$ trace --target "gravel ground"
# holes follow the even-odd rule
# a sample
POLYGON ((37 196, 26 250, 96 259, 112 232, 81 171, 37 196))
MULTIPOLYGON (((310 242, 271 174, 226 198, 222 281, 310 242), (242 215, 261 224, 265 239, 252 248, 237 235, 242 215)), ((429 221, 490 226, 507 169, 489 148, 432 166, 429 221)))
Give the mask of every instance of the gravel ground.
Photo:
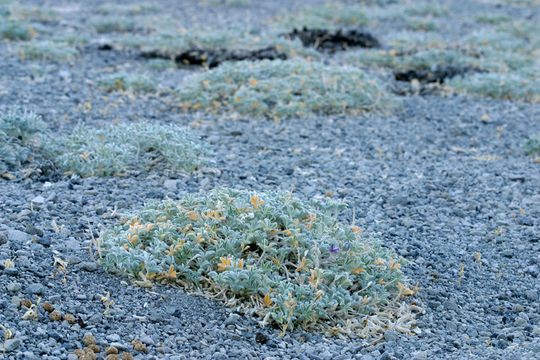
MULTIPOLYGON (((0 179, 0 263, 15 258, 15 268, 0 267, 0 322, 14 333, 6 345, 6 359, 77 359, 72 350, 83 348, 83 335, 92 333, 103 350, 108 345, 136 354, 135 359, 461 359, 536 359, 540 351, 540 166, 524 154, 522 144, 531 134, 540 134, 540 108, 536 105, 453 96, 404 96, 402 109, 391 115, 371 115, 276 122, 178 113, 167 106, 167 93, 131 99, 123 94, 104 94, 93 83, 104 68, 116 65, 136 71, 145 65, 130 52, 98 51, 95 45, 85 46, 74 63, 21 62, 12 52, 13 43, 0 43, 0 109, 17 104, 38 112, 53 129, 67 132, 78 121, 96 125, 118 120, 146 119, 189 126, 207 142, 214 156, 208 167, 194 174, 140 173, 121 178, 69 178, 57 173, 24 177, 21 171, 13 181, 0 179), (91 259, 89 225, 96 237, 102 226, 114 224, 122 215, 152 199, 179 199, 185 194, 224 186, 258 190, 286 190, 305 200, 320 195, 349 202, 349 210, 342 215, 344 221, 355 221, 369 235, 380 239, 411 263, 403 270, 412 283, 420 282, 419 298, 426 312, 417 318, 418 336, 405 336, 387 329, 381 341, 326 338, 317 334, 297 332, 280 337, 278 330, 259 327, 256 321, 211 300, 185 293, 182 289, 162 286, 147 289, 131 285, 129 279, 104 272, 91 259), (35 300, 38 296, 64 314, 74 314, 75 324, 50 320, 40 305, 38 321, 22 320, 21 300, 35 300), (107 316, 101 298, 108 293, 114 302, 107 316), (69 261, 66 270, 56 273, 55 257, 69 261), (132 351, 134 338, 146 345, 147 353, 132 351)), ((192 24, 248 22, 254 25, 287 9, 302 6, 302 1, 254 1, 247 9, 172 1, 159 2, 186 27, 192 24)), ((85 22, 85 16, 103 1, 82 2, 67 20, 46 25, 55 31, 85 22)), ((166 83, 178 83, 189 70, 153 74, 166 83)), ((24 5, 52 5, 62 9, 74 8, 70 1, 23 1, 24 5)), ((471 8, 505 11, 483 2, 471 8)), ((511 14, 523 14, 523 8, 508 8, 511 14)))

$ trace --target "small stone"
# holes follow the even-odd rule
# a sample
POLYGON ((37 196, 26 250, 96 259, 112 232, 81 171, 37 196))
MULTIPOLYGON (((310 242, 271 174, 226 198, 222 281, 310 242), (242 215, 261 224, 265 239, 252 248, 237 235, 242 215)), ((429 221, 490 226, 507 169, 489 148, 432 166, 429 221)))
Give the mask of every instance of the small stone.
POLYGON ((262 344, 266 344, 268 340, 266 335, 258 331, 255 337, 256 342, 262 344))
POLYGON ((154 346, 155 344, 154 340, 149 336, 142 336, 140 339, 141 343, 145 344, 149 346, 154 346))
POLYGON ((126 350, 127 347, 122 343, 120 342, 112 342, 111 341, 110 346, 112 346, 118 349, 119 351, 126 350))
POLYGON ((22 287, 21 284, 14 282, 7 284, 7 290, 10 292, 16 292, 20 291, 22 287))
POLYGON ((14 276, 14 277, 18 276, 19 272, 16 268, 8 268, 4 270, 5 273, 10 276, 14 276))
POLYGON ((230 325, 234 325, 239 322, 241 318, 240 315, 233 313, 232 312, 224 322, 225 327, 226 326, 230 325))
POLYGON ((134 358, 132 354, 127 352, 123 352, 120 357, 121 359, 122 360, 133 360, 134 358))
POLYGON ((512 310, 515 313, 519 313, 524 311, 524 307, 520 304, 514 304, 512 310))
POLYGON ((27 224, 25 228, 25 232, 28 234, 32 235, 36 235, 40 237, 44 235, 44 232, 40 229, 31 224, 27 224))
POLYGON ((58 311, 52 311, 49 315, 50 322, 51 321, 60 321, 62 318, 62 314, 58 311))
POLYGON ((384 337, 386 341, 397 341, 399 337, 398 333, 396 331, 392 330, 388 330, 384 332, 384 337))
POLYGON ((75 324, 76 320, 77 319, 73 316, 75 315, 69 314, 65 314, 64 316, 64 320, 68 322, 71 325, 75 324))
POLYGON ((537 301, 538 299, 538 292, 536 290, 532 289, 530 290, 528 290, 524 293, 526 298, 531 301, 537 301))
POLYGON ((50 236, 46 235, 46 236, 39 237, 37 240, 37 242, 41 245, 45 247, 50 247, 51 243, 51 239, 50 236))
POLYGON ((105 349, 105 353, 108 355, 113 354, 118 354, 119 352, 117 348, 113 346, 109 346, 105 349))
POLYGON ((42 306, 44 310, 50 313, 54 311, 54 306, 51 304, 47 302, 44 302, 42 306))
POLYGON ((4 232, 0 232, 0 245, 6 244, 8 239, 7 240, 7 236, 4 232))
POLYGON ((106 340, 108 340, 110 342, 119 342, 121 338, 120 337, 118 334, 111 334, 106 336, 106 340))
POLYGON ((120 357, 116 354, 110 354, 106 356, 106 360, 120 360, 120 357))
POLYGON ((69 71, 65 70, 60 70, 58 73, 59 76, 65 81, 69 81, 71 78, 71 73, 69 71))
POLYGON ((425 351, 415 351, 414 353, 413 351, 412 358, 414 360, 427 360, 428 358, 427 352, 425 351))
POLYGON ((458 310, 458 306, 456 302, 452 300, 448 300, 443 302, 443 305, 446 309, 456 311, 458 310))
POLYGON ((147 349, 146 350, 146 345, 142 344, 140 340, 134 340, 130 343, 132 344, 135 351, 143 352, 146 353, 147 349))
POLYGON ((45 202, 45 200, 43 196, 39 195, 35 197, 31 200, 31 204, 32 202, 33 206, 37 206, 36 205, 39 207, 42 206, 45 202))
POLYGON ((11 352, 16 350, 20 347, 21 343, 22 342, 18 339, 8 339, 5 343, 5 351, 7 352, 11 352))
POLYGON ((93 262, 82 262, 80 265, 80 269, 89 272, 95 272, 98 268, 98 266, 93 262))
POLYGON ((178 182, 177 180, 169 179, 168 179, 164 181, 164 187, 168 190, 173 192, 177 190, 177 186, 178 182))
POLYGON ((92 334, 88 333, 83 337, 83 342, 86 346, 94 344, 96 344, 96 339, 92 334))
POLYGON ((31 294, 42 295, 44 291, 44 287, 42 284, 38 283, 34 283, 27 287, 27 292, 31 294))
POLYGON ((9 230, 8 231, 8 240, 12 241, 13 242, 21 244, 32 241, 33 240, 32 236, 24 232, 17 230, 11 229, 9 230))

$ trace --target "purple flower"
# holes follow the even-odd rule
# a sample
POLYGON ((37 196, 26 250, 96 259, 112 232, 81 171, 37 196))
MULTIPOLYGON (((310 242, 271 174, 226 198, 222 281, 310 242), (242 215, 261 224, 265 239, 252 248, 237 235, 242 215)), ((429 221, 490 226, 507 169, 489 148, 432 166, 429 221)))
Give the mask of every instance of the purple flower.
POLYGON ((348 239, 346 245, 347 250, 350 250, 350 243, 348 239))
POLYGON ((337 245, 333 244, 330 247, 330 251, 335 253, 339 251, 339 247, 337 245))

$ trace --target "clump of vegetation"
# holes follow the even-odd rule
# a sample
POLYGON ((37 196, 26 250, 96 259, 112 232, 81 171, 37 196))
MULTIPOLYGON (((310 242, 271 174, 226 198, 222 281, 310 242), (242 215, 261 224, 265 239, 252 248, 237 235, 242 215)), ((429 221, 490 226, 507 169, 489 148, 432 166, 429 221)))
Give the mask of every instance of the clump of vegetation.
POLYGON ((97 12, 104 15, 139 15, 159 13, 162 9, 157 5, 153 3, 140 3, 142 4, 132 5, 106 4, 98 7, 97 12))
POLYGON ((30 40, 33 36, 34 32, 30 26, 23 22, 17 20, 7 19, 1 19, 0 26, 0 39, 5 39, 14 41, 21 40, 30 40))
POLYGON ((498 73, 476 73, 463 77, 459 76, 446 81, 447 85, 456 90, 469 94, 487 96, 500 99, 519 101, 526 101, 532 103, 540 103, 540 77, 536 76, 534 77, 528 76, 517 73, 502 74, 498 73))
POLYGON ((26 111, 16 108, 4 112, 0 112, 0 173, 6 172, 13 167, 27 162, 31 157, 34 150, 40 147, 43 134, 47 131, 47 126, 41 119, 41 117, 32 112, 26 111))
POLYGON ((439 29, 439 27, 435 22, 430 20, 418 19, 413 18, 409 20, 408 19, 407 26, 408 28, 413 30, 430 31, 435 31, 439 29))
POLYGON ((145 65, 149 70, 158 71, 164 71, 170 69, 176 68, 176 66, 175 62, 171 60, 161 59, 150 59, 145 65))
POLYGON ((383 90, 375 81, 359 69, 346 66, 329 66, 318 63, 310 63, 297 59, 284 61, 278 60, 271 61, 226 63, 212 70, 186 78, 176 92, 178 103, 186 110, 225 111, 245 116, 268 117, 276 119, 287 118, 300 118, 318 115, 334 115, 356 113, 363 111, 389 109, 394 103, 392 97, 383 90))
POLYGON ((59 42, 44 40, 46 41, 33 41, 21 44, 18 48, 19 57, 24 60, 41 60, 64 61, 73 61, 78 54, 78 49, 59 42))
POLYGON ((351 4, 343 4, 335 2, 326 4, 322 6, 313 6, 307 7, 296 13, 288 14, 278 18, 276 25, 280 26, 283 30, 290 31, 294 28, 300 28, 304 27, 311 28, 324 28, 331 29, 339 27, 363 26, 368 24, 368 18, 365 14, 362 6, 351 4))
POLYGON ((17 18, 32 21, 39 21, 44 22, 49 21, 53 21, 58 19, 58 12, 50 8, 44 7, 15 7, 14 14, 17 18))
POLYGON ((438 34, 433 32, 411 31, 399 31, 388 35, 385 40, 396 52, 407 52, 440 48, 442 43, 444 45, 444 39, 438 34))
POLYGON ((180 32, 176 31, 165 31, 157 32, 148 36, 139 36, 133 35, 116 37, 115 42, 125 47, 160 53, 164 57, 171 58, 190 49, 198 49, 215 50, 225 48, 229 50, 253 50, 271 47, 275 47, 277 51, 284 52, 290 58, 300 55, 307 58, 320 59, 320 54, 313 49, 305 48, 299 39, 289 39, 281 36, 282 31, 274 29, 264 32, 236 27, 229 27, 220 29, 206 28, 195 28, 180 32))
POLYGON ((540 157, 540 136, 534 136, 530 138, 524 143, 524 150, 527 155, 536 157, 540 157))
POLYGON ((492 14, 489 13, 485 14, 481 14, 477 16, 475 18, 477 22, 495 25, 495 24, 499 24, 507 22, 512 21, 512 18, 506 15, 500 14, 492 14))
POLYGON ((431 16, 438 17, 446 15, 449 11, 449 9, 441 6, 438 2, 429 2, 425 3, 415 3, 411 5, 407 5, 403 7, 404 14, 412 16, 431 16))
POLYGON ((92 22, 92 25, 98 33, 128 32, 134 31, 137 27, 137 23, 134 19, 129 17, 110 16, 106 16, 97 19, 92 22))
POLYGON ((369 315, 394 303, 401 295, 413 293, 405 286, 400 267, 406 263, 376 241, 362 237, 358 227, 339 223, 337 218, 344 204, 318 201, 303 202, 286 193, 258 193, 228 189, 218 189, 206 194, 187 196, 178 202, 168 201, 151 203, 126 218, 123 223, 109 228, 101 234, 99 241, 102 265, 109 271, 121 272, 137 279, 136 283, 142 286, 151 285, 151 281, 178 283, 189 289, 215 295, 230 305, 263 318, 263 324, 270 323, 278 326, 284 331, 298 328, 311 329, 327 329, 331 327, 356 336, 367 326, 361 323, 363 315, 369 315))
POLYGON ((111 74, 98 79, 97 83, 103 90, 109 92, 121 90, 131 90, 137 92, 147 93, 152 92, 156 92, 158 88, 158 82, 151 76, 143 74, 132 74, 124 72, 120 72, 111 74))
POLYGON ((210 0, 210 3, 214 5, 223 5, 227 6, 236 7, 247 6, 251 4, 251 0, 210 0))
POLYGON ((49 155, 59 167, 68 173, 77 174, 84 177, 97 175, 104 176, 120 175, 131 169, 147 169, 160 163, 165 163, 171 169, 191 172, 202 166, 206 152, 205 148, 199 138, 186 130, 173 125, 163 125, 141 122, 142 123, 110 125, 102 129, 92 129, 80 124, 71 134, 58 139, 50 140, 48 148, 49 155))

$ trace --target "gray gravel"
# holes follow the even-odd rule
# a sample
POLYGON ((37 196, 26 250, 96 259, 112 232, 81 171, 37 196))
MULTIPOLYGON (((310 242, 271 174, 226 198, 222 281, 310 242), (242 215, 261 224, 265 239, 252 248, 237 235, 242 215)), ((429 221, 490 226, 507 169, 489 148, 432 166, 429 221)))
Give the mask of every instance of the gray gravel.
MULTIPOLYGON (((68 131, 79 120, 96 126, 118 118, 122 121, 140 118, 189 126, 208 143, 215 159, 204 169, 190 176, 160 172, 138 173, 126 178, 67 178, 58 173, 42 176, 36 172, 25 178, 21 170, 14 181, 0 179, 0 322, 14 333, 6 345, 6 359, 77 359, 72 350, 83 348, 83 336, 91 332, 102 349, 111 345, 134 354, 136 359, 410 359, 536 359, 540 351, 540 166, 524 154, 522 144, 531 134, 540 134, 540 107, 533 105, 464 97, 412 96, 403 98, 403 108, 394 114, 273 122, 182 114, 168 108, 166 95, 129 100, 122 94, 107 94, 107 101, 119 103, 103 115, 106 104, 102 92, 91 83, 105 67, 115 65, 136 69, 145 65, 128 52, 100 52, 88 46, 74 64, 22 62, 8 51, 12 44, 0 42, 0 91, 0 109, 19 104, 37 112, 57 131, 68 131), (128 278, 104 272, 90 257, 89 224, 95 237, 103 226, 114 224, 124 214, 152 199, 179 199, 185 194, 224 186, 258 190, 287 190, 304 199, 327 194, 350 205, 343 219, 366 229, 366 234, 380 239, 411 263, 403 270, 412 283, 420 283, 419 299, 426 312, 416 320, 421 335, 410 337, 388 329, 381 341, 329 339, 313 333, 296 332, 280 338, 277 329, 259 327, 255 318, 238 314, 215 301, 184 293, 183 289, 161 286, 150 290, 132 285, 128 278), (35 302, 38 296, 63 314, 73 314, 80 322, 53 322, 40 304, 37 321, 22 320, 25 310, 19 305, 23 299, 35 302), (107 316, 101 299, 109 292, 113 303, 107 316), (146 345, 147 353, 133 352, 134 338, 146 345), (33 76, 32 65, 51 68, 45 75, 33 76), (92 108, 86 113, 76 106, 87 101, 92 93, 92 108), (68 262, 66 271, 58 271, 57 257, 68 262), (16 259, 14 268, 4 268, 5 259, 16 259)), ((204 21, 224 23, 246 19, 253 23, 283 12, 284 1, 255 1, 247 8, 218 7, 166 1, 186 25, 204 21)), ((178 83, 188 71, 182 70, 156 75, 178 83)), ((84 12, 69 21, 84 24, 84 12)), ((53 30, 68 25, 48 24, 53 30)), ((100 2, 93 1, 83 6, 94 7, 100 2)), ((518 15, 524 10, 511 8, 518 15)))

